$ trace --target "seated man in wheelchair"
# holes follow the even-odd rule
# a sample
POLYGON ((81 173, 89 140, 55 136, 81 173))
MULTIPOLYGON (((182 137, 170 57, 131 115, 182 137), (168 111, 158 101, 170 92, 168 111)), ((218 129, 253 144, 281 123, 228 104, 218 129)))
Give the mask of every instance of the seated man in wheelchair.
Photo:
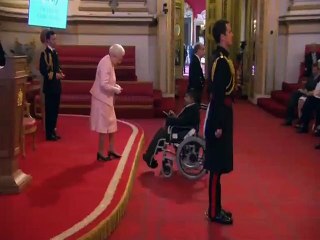
MULTIPOLYGON (((154 159, 154 155, 158 152, 155 151, 160 151, 162 146, 158 146, 162 143, 160 142, 164 143, 163 139, 170 141, 170 137, 172 134, 176 134, 179 136, 184 136, 193 128, 198 129, 200 121, 199 105, 195 101, 195 93, 193 89, 191 89, 186 92, 184 99, 185 101, 185 106, 177 116, 171 109, 167 116, 165 124, 165 127, 160 128, 154 136, 146 152, 143 156, 143 159, 147 164, 150 168, 156 168, 158 165, 157 161, 154 159)), ((184 139, 182 138, 180 142, 184 139)))

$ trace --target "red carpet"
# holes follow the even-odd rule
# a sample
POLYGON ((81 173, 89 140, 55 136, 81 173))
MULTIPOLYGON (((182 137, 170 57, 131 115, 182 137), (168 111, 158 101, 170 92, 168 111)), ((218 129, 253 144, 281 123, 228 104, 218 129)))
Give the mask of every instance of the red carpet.
POLYGON ((119 165, 123 164, 124 169, 113 197, 109 199, 110 203, 98 218, 70 239, 76 239, 90 230, 109 215, 115 208, 126 189, 129 177, 135 163, 136 155, 143 137, 142 129, 132 129, 129 125, 120 122, 116 148, 123 156, 127 153, 127 161, 115 160, 105 163, 97 162, 95 158, 97 150, 98 138, 97 134, 89 130, 89 119, 85 117, 63 116, 59 119, 59 129, 62 139, 57 142, 48 142, 44 141, 43 131, 39 131, 36 151, 31 151, 31 143, 27 143, 27 157, 20 160, 20 166, 23 171, 32 175, 33 181, 30 187, 24 192, 18 195, 8 196, 0 196, 1 215, 0 232, 0 239, 6 240, 25 239, 36 240, 49 239, 72 227, 76 223, 81 221, 96 208, 105 196, 109 197, 111 181, 114 177, 115 172, 119 170, 119 165), (132 148, 125 149, 130 135, 132 139, 132 148), (108 187, 108 194, 104 194, 108 187))
MULTIPOLYGON (((313 148, 320 140, 310 134, 298 135, 293 128, 286 128, 281 126, 281 120, 248 103, 239 102, 235 105, 234 172, 222 177, 222 199, 224 208, 232 211, 234 216, 234 226, 223 226, 205 221, 203 214, 207 207, 207 177, 197 182, 189 181, 179 174, 175 174, 171 179, 166 179, 159 176, 159 169, 153 172, 141 161, 138 170, 136 179, 126 213, 119 226, 109 239, 116 240, 207 240, 311 240, 320 239, 320 173, 320 151, 313 148)), ((159 120, 136 120, 146 131, 146 145, 156 130, 163 122, 159 120)))

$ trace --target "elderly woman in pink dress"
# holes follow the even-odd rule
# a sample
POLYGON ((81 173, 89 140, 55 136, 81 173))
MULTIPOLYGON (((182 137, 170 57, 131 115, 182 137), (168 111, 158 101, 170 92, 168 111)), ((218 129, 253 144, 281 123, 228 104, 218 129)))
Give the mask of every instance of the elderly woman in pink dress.
POLYGON ((90 91, 92 96, 91 101, 91 112, 90 116, 91 126, 91 130, 99 133, 99 148, 97 154, 97 160, 106 161, 110 160, 112 158, 119 158, 122 156, 114 150, 115 134, 117 130, 117 121, 114 108, 114 94, 121 94, 122 89, 116 82, 116 77, 114 67, 122 62, 125 51, 123 47, 118 44, 113 44, 109 50, 109 54, 103 57, 99 62, 96 73, 95 81, 90 91), (108 134, 109 136, 109 143, 108 156, 104 155, 105 145, 105 139, 108 134))

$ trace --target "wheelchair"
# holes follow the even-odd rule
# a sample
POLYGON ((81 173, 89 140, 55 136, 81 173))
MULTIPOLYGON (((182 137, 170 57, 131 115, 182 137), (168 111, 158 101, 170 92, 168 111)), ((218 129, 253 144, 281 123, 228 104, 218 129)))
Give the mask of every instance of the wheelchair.
POLYGON ((202 137, 198 136, 198 128, 192 127, 168 126, 167 131, 167 137, 159 140, 153 156, 162 151, 162 167, 161 172, 164 177, 168 178, 172 176, 173 172, 173 165, 175 161, 177 166, 180 173, 187 178, 191 180, 195 180, 199 179, 205 175, 206 171, 203 166, 204 162, 205 141, 202 137))

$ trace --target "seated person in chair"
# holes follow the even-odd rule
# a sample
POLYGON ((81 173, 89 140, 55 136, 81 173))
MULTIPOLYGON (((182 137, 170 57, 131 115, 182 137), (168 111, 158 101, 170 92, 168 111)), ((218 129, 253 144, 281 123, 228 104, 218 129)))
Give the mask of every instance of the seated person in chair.
MULTIPOLYGON (((154 136, 146 152, 143 156, 143 159, 147 164, 150 168, 156 168, 158 165, 157 161, 154 158, 155 151, 157 147, 159 140, 163 139, 168 137, 168 126, 187 127, 191 127, 198 128, 200 121, 199 105, 195 103, 195 92, 192 90, 188 90, 185 95, 185 101, 186 105, 177 116, 171 109, 166 119, 165 127, 160 128, 154 136)), ((185 129, 180 131, 186 131, 185 129)))
POLYGON ((313 112, 315 112, 315 126, 316 126, 320 125, 320 81, 319 81, 314 91, 313 90, 313 95, 307 97, 302 109, 302 115, 300 119, 299 120, 300 125, 298 127, 298 132, 301 133, 308 133, 309 123, 312 117, 313 112))
POLYGON ((311 96, 313 95, 313 91, 319 81, 320 77, 320 70, 317 64, 312 65, 312 75, 305 84, 304 88, 301 88, 296 91, 294 91, 290 97, 290 99, 287 108, 286 119, 284 125, 289 126, 291 126, 293 121, 295 117, 295 110, 298 105, 299 99, 302 97, 306 97, 311 96))

